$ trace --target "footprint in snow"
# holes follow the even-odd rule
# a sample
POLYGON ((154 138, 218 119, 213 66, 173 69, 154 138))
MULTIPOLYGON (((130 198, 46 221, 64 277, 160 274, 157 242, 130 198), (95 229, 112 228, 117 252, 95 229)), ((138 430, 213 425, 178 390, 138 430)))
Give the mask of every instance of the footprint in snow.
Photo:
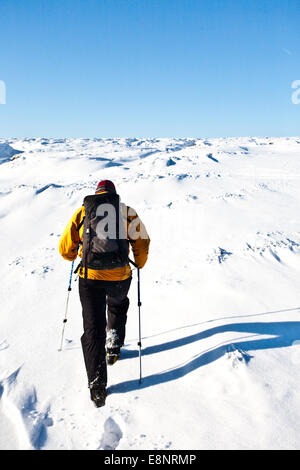
POLYGON ((221 264, 228 259, 229 256, 233 255, 233 253, 226 250, 220 247, 217 248, 219 249, 215 249, 213 254, 207 257, 207 261, 210 263, 213 263, 218 262, 218 264, 221 264))
POLYGON ((47 435, 46 428, 54 424, 49 415, 50 407, 46 405, 39 409, 36 391, 34 387, 28 387, 25 383, 21 383, 18 378, 21 368, 19 368, 6 378, 0 382, 0 395, 3 412, 9 420, 18 439, 19 448, 23 450, 27 449, 32 450, 38 450, 43 447, 47 439, 47 435))
POLYGON ((169 158, 166 164, 166 166, 171 166, 176 165, 176 162, 171 158, 169 158))
POLYGON ((112 417, 110 417, 105 421, 104 426, 104 432, 101 439, 99 447, 99 449, 104 450, 115 450, 118 446, 123 436, 123 435, 122 431, 120 427, 112 417))
POLYGON ((231 363, 233 368, 237 368, 241 363, 248 364, 252 358, 253 356, 250 355, 244 351, 240 349, 236 348, 234 344, 230 344, 227 349, 227 359, 232 362, 231 363))
POLYGON ((8 348, 9 348, 9 344, 8 343, 6 340, 2 340, 1 342, 0 340, 0 351, 2 351, 8 348))

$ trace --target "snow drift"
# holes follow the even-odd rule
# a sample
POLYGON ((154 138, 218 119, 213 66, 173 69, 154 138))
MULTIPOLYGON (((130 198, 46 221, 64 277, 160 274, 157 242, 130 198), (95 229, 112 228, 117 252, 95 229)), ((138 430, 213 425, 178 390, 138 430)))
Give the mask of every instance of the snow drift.
POLYGON ((0 164, 8 161, 12 159, 12 157, 21 153, 23 152, 12 147, 7 143, 0 143, 0 164))

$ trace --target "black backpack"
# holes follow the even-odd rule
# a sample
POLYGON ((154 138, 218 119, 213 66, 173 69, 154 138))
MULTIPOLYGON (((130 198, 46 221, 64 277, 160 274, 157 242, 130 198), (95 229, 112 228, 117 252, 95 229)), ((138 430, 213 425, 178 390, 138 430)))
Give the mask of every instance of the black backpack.
POLYGON ((83 237, 82 243, 83 247, 81 264, 85 269, 85 278, 87 278, 87 273, 88 269, 101 270, 113 269, 123 267, 129 264, 128 251, 129 243, 127 238, 126 229, 121 211, 119 195, 113 192, 104 193, 86 196, 83 203, 85 210, 83 237))

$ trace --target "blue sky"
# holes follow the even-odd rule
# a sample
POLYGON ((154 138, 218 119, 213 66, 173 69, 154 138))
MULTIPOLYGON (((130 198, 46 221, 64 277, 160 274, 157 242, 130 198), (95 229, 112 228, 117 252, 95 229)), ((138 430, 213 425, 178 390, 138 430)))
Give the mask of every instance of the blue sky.
POLYGON ((300 106, 292 103, 292 82, 300 79, 300 0, 50 0, 0 0, 0 79, 6 83, 6 104, 0 104, 0 137, 125 137, 202 137, 262 135, 266 136, 299 135, 300 123, 300 106))

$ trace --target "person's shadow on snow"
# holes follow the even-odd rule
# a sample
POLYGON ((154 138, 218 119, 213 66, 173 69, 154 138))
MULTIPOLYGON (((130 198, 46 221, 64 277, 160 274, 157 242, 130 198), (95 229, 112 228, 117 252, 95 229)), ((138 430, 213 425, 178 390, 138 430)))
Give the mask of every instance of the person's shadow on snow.
MULTIPOLYGON (((288 347, 292 345, 296 342, 300 342, 300 322, 292 321, 286 322, 268 322, 232 323, 214 327, 198 333, 175 340, 148 347, 143 350, 143 356, 153 354, 183 346, 220 333, 229 332, 234 332, 273 336, 270 338, 244 340, 234 340, 229 344, 223 344, 201 353, 185 364, 166 371, 144 377, 140 385, 137 380, 132 380, 113 385, 108 388, 108 393, 126 393, 137 389, 144 388, 179 379, 187 374, 220 358, 233 347, 238 350, 242 350, 244 354, 244 358, 247 363, 252 357, 245 352, 266 349, 288 347)), ((124 360, 138 356, 138 351, 124 351, 122 357, 124 360)))

